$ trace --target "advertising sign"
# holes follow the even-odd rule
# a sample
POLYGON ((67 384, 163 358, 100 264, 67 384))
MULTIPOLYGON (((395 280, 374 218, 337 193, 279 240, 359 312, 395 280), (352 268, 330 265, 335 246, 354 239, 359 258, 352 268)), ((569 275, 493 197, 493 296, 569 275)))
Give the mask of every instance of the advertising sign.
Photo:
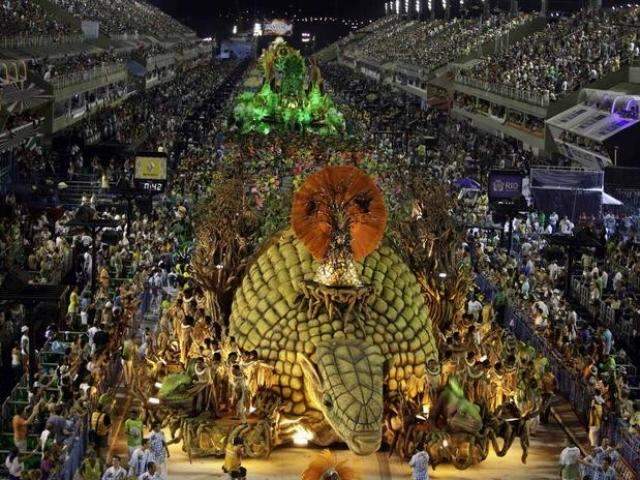
POLYGON ((293 31, 293 25, 282 19, 274 19, 266 22, 263 26, 262 31, 264 36, 288 36, 292 35, 293 31))
POLYGON ((512 171, 491 171, 489 177, 489 189, 488 194, 490 200, 512 200, 516 199, 522 195, 522 186, 524 175, 523 173, 512 171))
POLYGON ((153 152, 149 153, 137 153, 135 160, 135 168, 134 179, 137 189, 143 193, 147 193, 151 194, 163 192, 166 184, 167 174, 167 156, 162 153, 153 152))

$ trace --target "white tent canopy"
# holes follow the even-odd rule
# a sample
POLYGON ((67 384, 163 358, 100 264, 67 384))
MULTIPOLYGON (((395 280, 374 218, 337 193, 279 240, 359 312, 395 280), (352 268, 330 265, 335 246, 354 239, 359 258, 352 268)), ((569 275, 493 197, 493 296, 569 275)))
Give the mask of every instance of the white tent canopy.
POLYGON ((622 202, 610 195, 605 192, 603 192, 602 201, 602 205, 619 206, 623 205, 623 202, 622 202))

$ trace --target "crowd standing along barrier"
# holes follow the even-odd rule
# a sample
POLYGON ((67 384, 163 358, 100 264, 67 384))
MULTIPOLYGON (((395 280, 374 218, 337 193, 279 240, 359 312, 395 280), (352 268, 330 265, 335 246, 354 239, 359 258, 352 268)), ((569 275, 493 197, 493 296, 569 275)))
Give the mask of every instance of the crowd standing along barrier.
MULTIPOLYGON (((575 372, 566 367, 565 362, 542 335, 536 332, 531 323, 527 321, 527 314, 508 304, 504 318, 505 324, 519 340, 533 347, 538 352, 548 358, 550 367, 556 376, 558 393, 564 397, 572 406, 579 419, 588 426, 588 416, 590 407, 594 394, 575 372)), ((637 477, 640 473, 640 436, 630 432, 628 423, 609 412, 606 417, 600 431, 601 436, 606 436, 617 445, 621 456, 637 477)), ((475 283, 489 301, 497 294, 497 288, 483 275, 477 275, 475 283)))

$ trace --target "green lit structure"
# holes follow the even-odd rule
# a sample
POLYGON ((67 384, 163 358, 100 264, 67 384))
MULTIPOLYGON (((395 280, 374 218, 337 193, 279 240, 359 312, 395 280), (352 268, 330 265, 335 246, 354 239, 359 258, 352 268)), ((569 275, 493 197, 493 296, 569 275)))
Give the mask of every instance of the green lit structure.
POLYGON ((258 92, 245 92, 239 95, 234 111, 234 118, 243 133, 259 132, 266 135, 272 132, 291 132, 312 133, 320 135, 337 135, 344 131, 345 122, 343 117, 334 104, 330 97, 323 93, 321 76, 317 65, 312 63, 309 67, 299 52, 288 45, 282 39, 278 39, 264 52, 258 62, 264 78, 262 86, 258 92))

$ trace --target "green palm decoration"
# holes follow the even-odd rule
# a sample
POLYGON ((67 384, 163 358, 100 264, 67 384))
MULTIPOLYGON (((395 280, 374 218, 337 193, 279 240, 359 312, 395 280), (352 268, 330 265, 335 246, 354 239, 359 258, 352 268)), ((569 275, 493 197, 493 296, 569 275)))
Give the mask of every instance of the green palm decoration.
POLYGON ((304 59, 299 52, 282 41, 276 41, 262 55, 259 61, 264 77, 263 87, 256 93, 246 92, 238 96, 234 110, 234 118, 243 133, 257 132, 266 135, 274 131, 295 131, 304 132, 308 131, 321 135, 336 135, 344 132, 344 119, 330 98, 322 93, 319 69, 315 65, 310 73, 304 59), (304 84, 309 76, 309 86, 304 84))

